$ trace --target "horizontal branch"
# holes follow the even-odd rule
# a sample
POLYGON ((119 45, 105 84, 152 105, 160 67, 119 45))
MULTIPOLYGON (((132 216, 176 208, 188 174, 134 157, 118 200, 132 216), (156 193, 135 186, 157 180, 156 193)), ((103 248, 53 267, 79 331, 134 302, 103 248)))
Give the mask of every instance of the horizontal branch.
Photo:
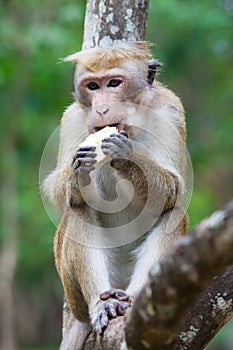
MULTIPOLYGON (((188 310, 192 305, 197 297, 212 281, 213 277, 224 271, 227 267, 233 263, 233 201, 228 206, 221 210, 216 212, 207 219, 202 222, 190 234, 176 242, 169 254, 158 262, 152 269, 147 283, 136 300, 126 322, 126 338, 127 344, 131 345, 133 349, 146 349, 150 348, 163 349, 174 349, 174 345, 180 329, 188 310)), ((188 346, 184 349, 191 349, 188 346)))

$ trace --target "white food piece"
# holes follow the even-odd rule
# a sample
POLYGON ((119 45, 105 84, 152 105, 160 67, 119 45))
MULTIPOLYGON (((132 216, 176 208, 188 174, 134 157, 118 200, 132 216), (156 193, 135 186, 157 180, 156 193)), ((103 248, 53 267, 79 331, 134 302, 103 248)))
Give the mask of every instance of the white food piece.
POLYGON ((97 154, 96 158, 97 162, 99 162, 105 159, 107 156, 102 152, 101 145, 103 139, 109 136, 113 133, 118 133, 118 131, 116 127, 114 127, 106 126, 106 127, 93 134, 88 135, 86 139, 81 143, 80 143, 79 147, 90 146, 95 146, 96 148, 95 153, 97 154))

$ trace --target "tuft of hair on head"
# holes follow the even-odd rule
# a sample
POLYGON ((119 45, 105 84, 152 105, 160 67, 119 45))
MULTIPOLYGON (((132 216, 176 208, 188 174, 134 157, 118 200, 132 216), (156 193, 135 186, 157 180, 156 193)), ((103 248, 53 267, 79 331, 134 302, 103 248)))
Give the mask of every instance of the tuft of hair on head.
POLYGON ((102 69, 108 69, 113 68, 117 66, 122 62, 126 60, 133 59, 137 59, 146 62, 152 58, 152 55, 150 51, 151 44, 147 42, 141 41, 136 41, 134 42, 125 42, 121 43, 109 48, 102 48, 98 47, 85 50, 78 52, 68 56, 63 60, 66 62, 73 62, 78 65, 82 65, 92 72, 96 72, 102 69))

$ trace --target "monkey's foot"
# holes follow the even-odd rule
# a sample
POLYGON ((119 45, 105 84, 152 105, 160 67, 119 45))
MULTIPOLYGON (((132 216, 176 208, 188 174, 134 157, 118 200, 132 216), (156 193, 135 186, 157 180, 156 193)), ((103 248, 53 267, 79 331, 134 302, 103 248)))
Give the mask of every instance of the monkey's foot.
POLYGON ((127 301, 123 301, 116 299, 112 298, 108 298, 108 300, 101 300, 97 303, 92 312, 91 317, 94 330, 98 332, 99 334, 103 334, 104 330, 106 329, 109 322, 112 318, 116 318, 118 316, 123 316, 128 308, 130 307, 130 305, 127 301))
POLYGON ((108 300, 110 298, 116 299, 120 301, 126 301, 130 304, 128 305, 131 306, 134 300, 134 298, 128 295, 123 291, 119 289, 111 289, 113 290, 108 290, 100 294, 100 299, 103 300, 108 300))

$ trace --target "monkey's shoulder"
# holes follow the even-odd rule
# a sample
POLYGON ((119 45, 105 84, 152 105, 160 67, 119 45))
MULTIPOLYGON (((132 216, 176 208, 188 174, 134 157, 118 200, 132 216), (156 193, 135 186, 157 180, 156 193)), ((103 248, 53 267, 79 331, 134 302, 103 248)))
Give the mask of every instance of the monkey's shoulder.
POLYGON ((170 89, 161 83, 162 82, 155 81, 153 85, 152 89, 154 96, 154 101, 158 102, 162 105, 168 105, 172 106, 178 111, 181 113, 185 112, 184 111, 182 103, 179 97, 170 89))
POLYGON ((80 104, 76 101, 73 102, 73 103, 66 108, 64 112, 61 120, 61 124, 64 124, 67 120, 68 119, 73 119, 79 115, 83 112, 83 109, 80 104))
POLYGON ((86 120, 87 116, 87 108, 83 109, 79 102, 74 101, 66 110, 63 115, 60 123, 61 127, 60 134, 60 138, 62 142, 60 144, 60 149, 63 149, 64 151, 71 150, 75 152, 78 146, 88 133, 86 120), (71 146, 72 144, 72 148, 70 148, 71 146))
POLYGON ((153 109, 159 114, 163 115, 165 117, 169 117, 169 115, 178 120, 184 121, 184 109, 181 101, 179 97, 171 90, 156 80, 153 85, 145 87, 143 91, 138 97, 139 98, 135 102, 142 106, 153 109))

